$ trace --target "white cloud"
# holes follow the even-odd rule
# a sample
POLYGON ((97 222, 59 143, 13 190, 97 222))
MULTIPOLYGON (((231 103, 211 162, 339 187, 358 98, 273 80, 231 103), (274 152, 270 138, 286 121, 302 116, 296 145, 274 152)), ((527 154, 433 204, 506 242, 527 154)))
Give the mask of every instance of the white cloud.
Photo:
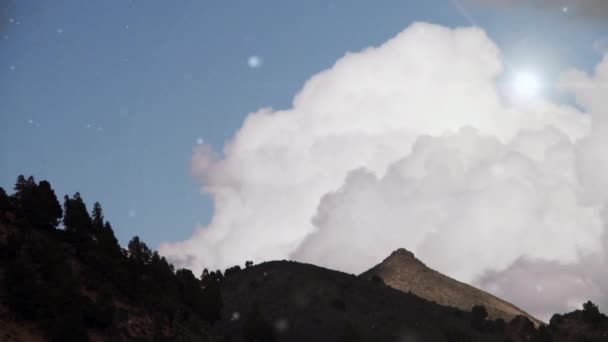
MULTIPOLYGON (((588 256, 604 253, 600 240, 605 220, 599 215, 608 191, 608 159, 603 156, 601 147, 608 145, 603 108, 608 61, 601 64, 593 77, 574 70, 565 73, 560 86, 573 93, 589 114, 539 98, 525 106, 509 105, 497 90, 496 79, 503 69, 499 50, 480 28, 451 29, 418 22, 380 46, 345 55, 330 68, 311 77, 294 99, 292 109, 277 111, 266 107, 248 115, 242 127, 218 154, 206 143, 195 147, 192 162, 192 174, 203 183, 202 191, 213 198, 215 211, 210 224, 198 228, 189 240, 161 244, 159 251, 180 265, 199 271, 204 267, 221 268, 242 262, 292 258, 357 273, 378 262, 397 247, 407 247, 436 269, 469 282, 480 279, 491 289, 501 288, 500 275, 524 257, 556 263, 576 264, 588 256)), ((555 296, 555 301, 564 305, 556 289, 540 281, 529 285, 536 295, 535 285, 543 284, 543 296, 555 296)))

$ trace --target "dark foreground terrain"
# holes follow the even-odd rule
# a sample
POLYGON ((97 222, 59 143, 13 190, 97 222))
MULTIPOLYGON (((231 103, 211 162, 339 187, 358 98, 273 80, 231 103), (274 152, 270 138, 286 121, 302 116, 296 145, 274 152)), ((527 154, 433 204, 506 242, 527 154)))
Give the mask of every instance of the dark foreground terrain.
POLYGON ((311 265, 285 261, 268 262, 257 265, 247 262, 244 270, 237 266, 196 276, 189 270, 175 268, 135 236, 124 250, 114 236, 110 223, 105 220, 99 203, 89 213, 79 194, 65 198, 62 208, 48 182, 19 177, 13 194, 9 196, 0 187, 0 341, 342 341, 608 341, 608 318, 591 302, 586 303, 583 310, 553 317, 546 325, 501 299, 446 277, 428 268, 405 250, 398 250, 378 266, 359 277, 311 265))

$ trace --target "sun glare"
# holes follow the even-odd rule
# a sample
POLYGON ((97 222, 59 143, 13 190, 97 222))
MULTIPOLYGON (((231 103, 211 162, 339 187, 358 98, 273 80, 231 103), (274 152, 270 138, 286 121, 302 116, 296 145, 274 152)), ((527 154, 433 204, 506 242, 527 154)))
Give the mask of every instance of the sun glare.
POLYGON ((515 92, 518 96, 530 97, 538 94, 540 87, 540 82, 537 76, 530 72, 520 72, 516 74, 512 85, 515 92))

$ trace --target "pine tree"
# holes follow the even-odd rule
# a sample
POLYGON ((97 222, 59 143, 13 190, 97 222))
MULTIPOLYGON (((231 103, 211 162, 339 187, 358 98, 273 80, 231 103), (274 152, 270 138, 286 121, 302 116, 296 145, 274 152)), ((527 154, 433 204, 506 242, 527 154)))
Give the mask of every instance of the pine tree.
POLYGON ((92 223, 85 204, 82 199, 79 193, 77 191, 71 200, 68 196, 64 196, 64 223, 66 231, 74 233, 83 236, 90 236, 92 223))
POLYGON ((104 225, 104 220, 103 211, 99 202, 95 202, 93 206, 92 215, 91 214, 92 220, 92 227, 94 232, 99 232, 103 229, 104 225))
POLYGON ((10 200, 4 189, 1 186, 0 188, 0 212, 10 209, 10 200))
POLYGON ((128 249, 127 247, 128 255, 129 259, 141 265, 145 265, 149 263, 151 259, 152 255, 151 251, 145 243, 140 240, 138 236, 134 236, 128 244, 128 249))
POLYGON ((28 210, 30 214, 30 221, 36 226, 41 227, 56 228, 63 213, 61 206, 58 201, 54 191, 48 181, 42 181, 34 188, 31 202, 31 206, 28 210))

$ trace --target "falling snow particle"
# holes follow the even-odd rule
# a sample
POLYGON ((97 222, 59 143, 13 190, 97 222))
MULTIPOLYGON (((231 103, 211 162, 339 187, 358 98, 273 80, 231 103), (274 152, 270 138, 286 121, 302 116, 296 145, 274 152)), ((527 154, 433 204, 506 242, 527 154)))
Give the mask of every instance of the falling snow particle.
POLYGON ((258 68, 262 66, 262 61, 261 57, 255 55, 248 57, 248 62, 247 62, 250 68, 258 68))
POLYGON ((33 120, 31 119, 29 119, 28 122, 29 124, 33 124, 33 120))
POLYGON ((233 312, 232 317, 231 315, 231 320, 234 321, 239 320, 240 316, 239 312, 233 312))
POLYGON ((13 65, 12 65, 8 68, 12 71, 13 71, 17 68, 13 65))
POLYGON ((196 142, 198 145, 202 145, 204 142, 204 140, 202 138, 198 138, 197 140, 196 138, 196 142))
POLYGON ((128 214, 129 218, 135 218, 136 216, 136 211, 134 210, 129 210, 128 214))
POLYGON ((566 13, 569 11, 569 8, 567 7, 563 7, 562 10, 565 14, 566 13))
POLYGON ((55 31, 59 34, 61 34, 65 31, 61 28, 59 28, 55 31))
POLYGON ((280 318, 275 322, 275 326, 276 330, 282 333, 288 330, 289 326, 288 321, 286 318, 280 318))

